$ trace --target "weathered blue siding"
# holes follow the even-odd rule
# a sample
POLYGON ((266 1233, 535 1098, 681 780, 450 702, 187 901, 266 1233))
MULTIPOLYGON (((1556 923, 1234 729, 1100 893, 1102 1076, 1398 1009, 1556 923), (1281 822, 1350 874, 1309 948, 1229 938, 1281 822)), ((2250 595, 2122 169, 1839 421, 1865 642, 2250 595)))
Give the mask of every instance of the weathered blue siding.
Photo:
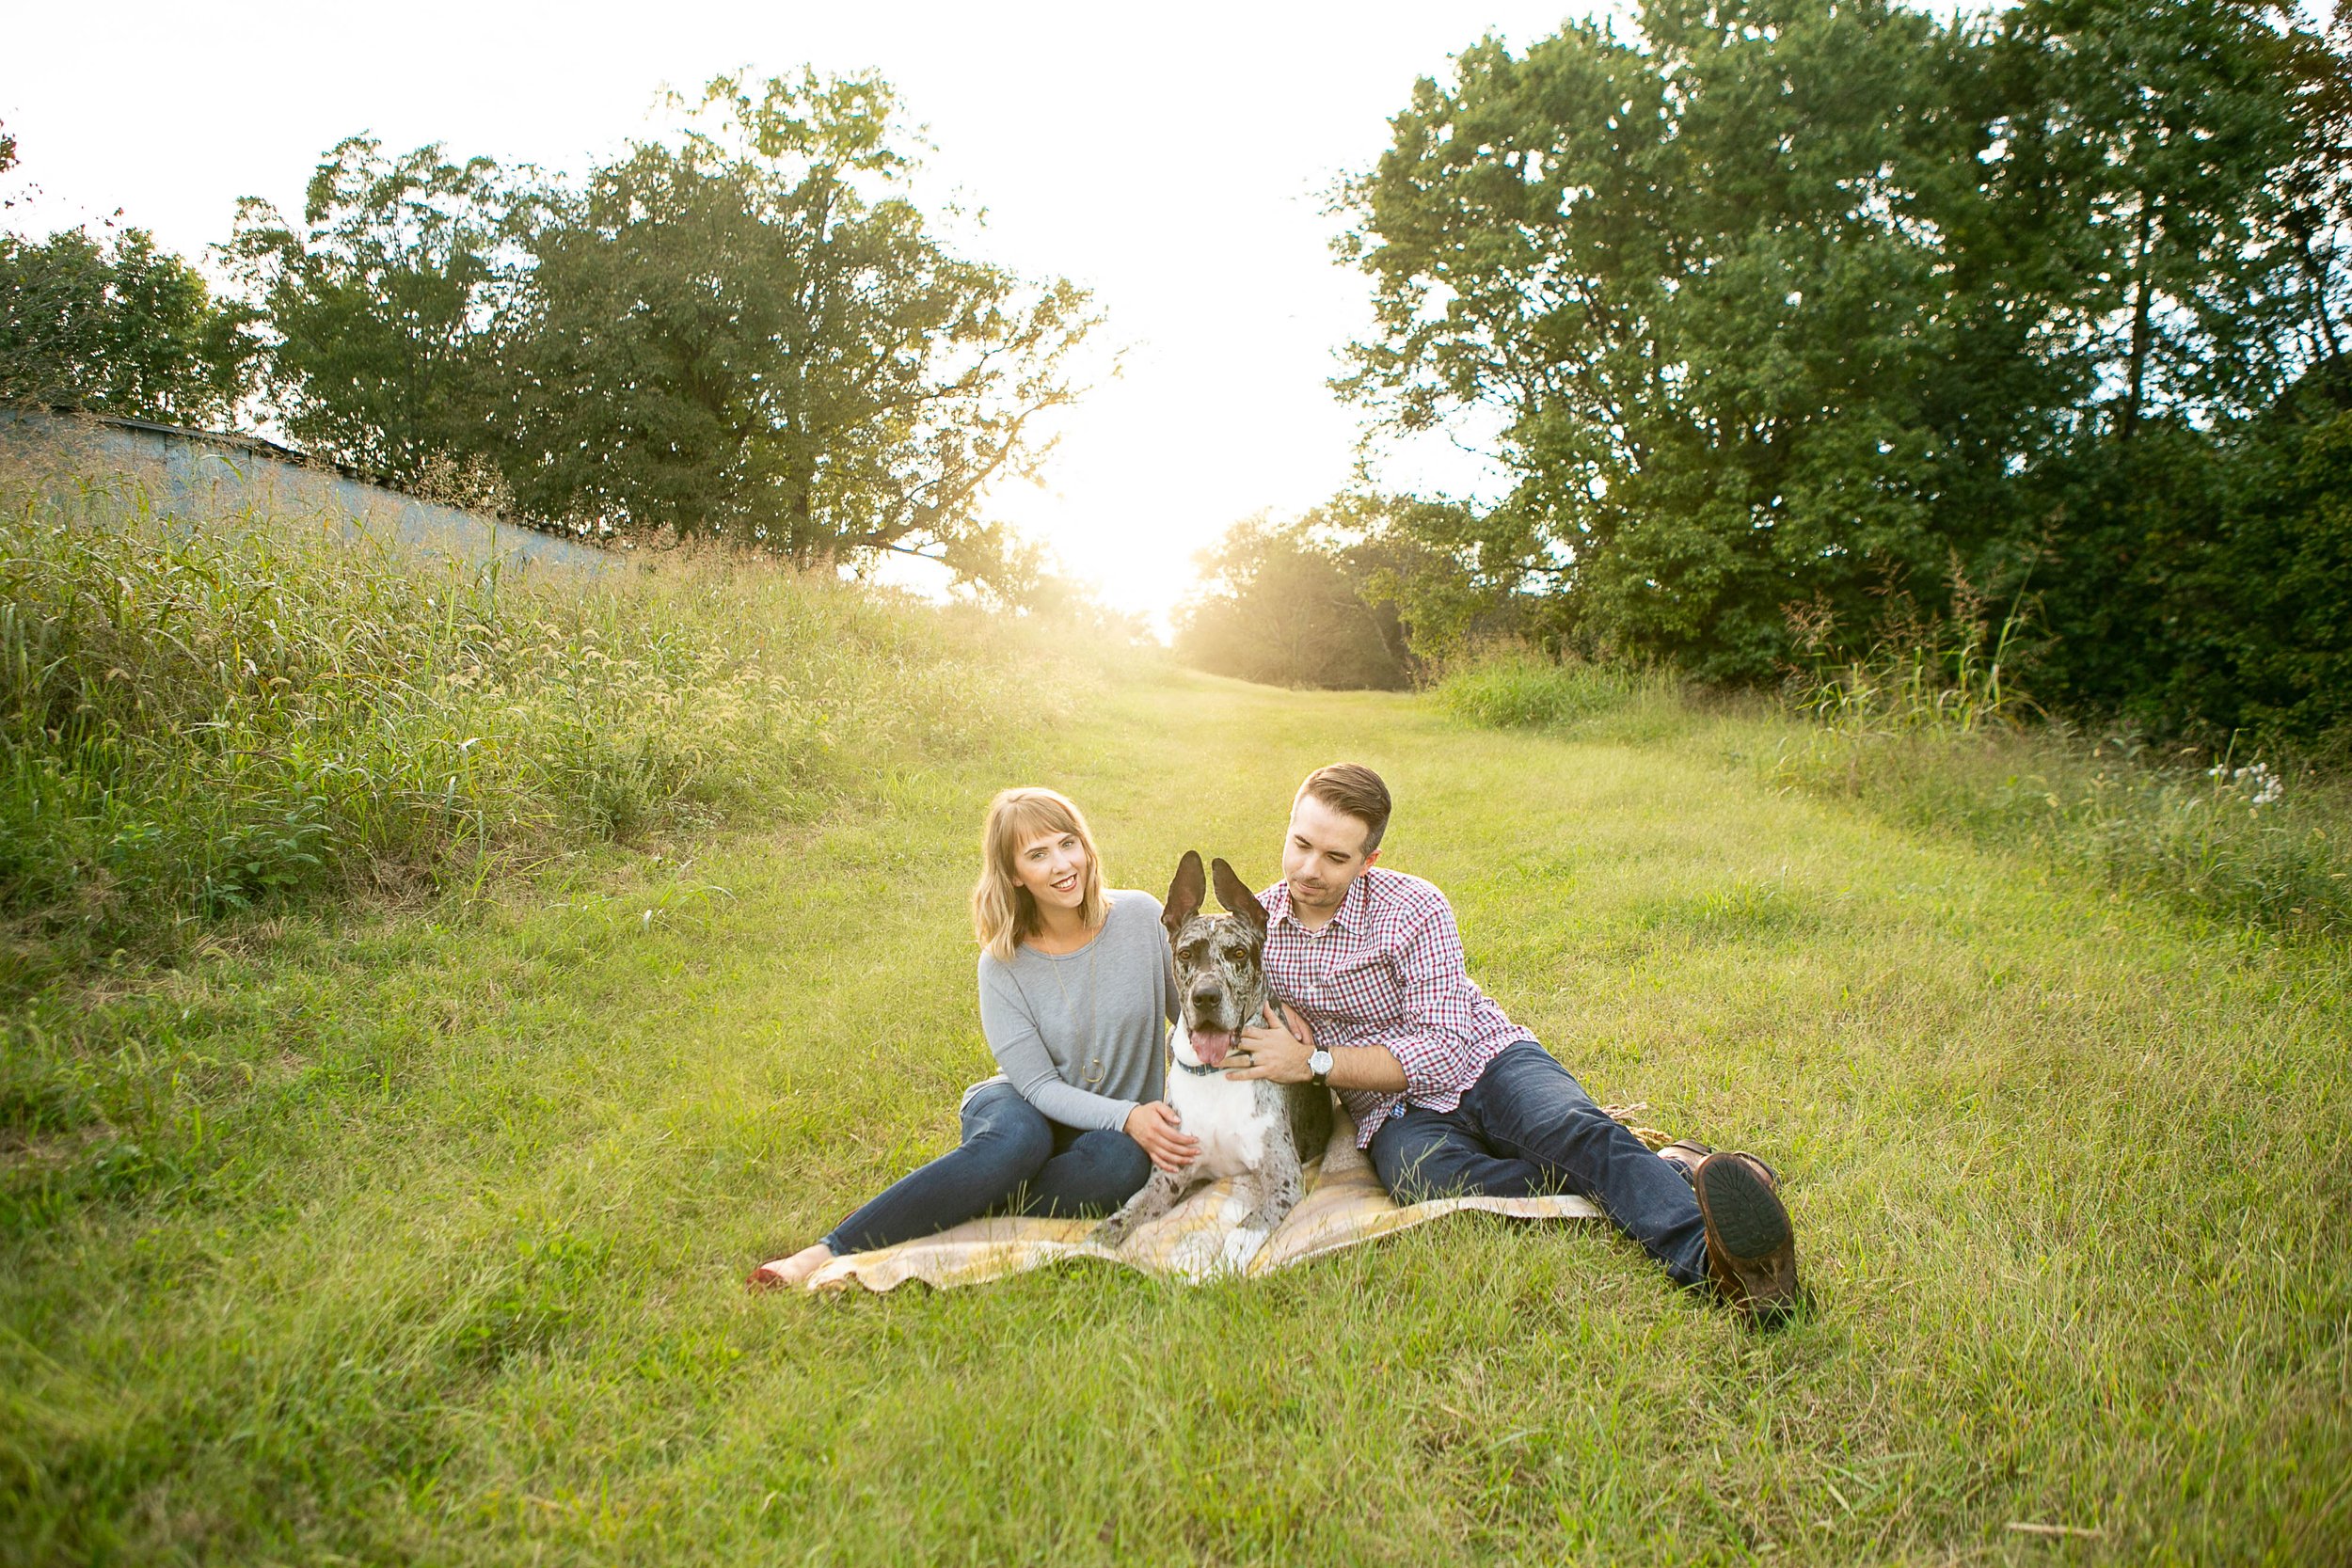
POLYGON ((474 562, 500 562, 507 568, 607 571, 624 565, 626 558, 593 546, 415 497, 315 464, 262 440, 44 410, 0 406, 0 446, 24 460, 19 467, 51 474, 58 485, 74 483, 76 476, 132 479, 144 487, 153 511, 194 520, 229 519, 248 510, 289 516, 321 516, 373 537, 390 537, 413 548, 474 562))

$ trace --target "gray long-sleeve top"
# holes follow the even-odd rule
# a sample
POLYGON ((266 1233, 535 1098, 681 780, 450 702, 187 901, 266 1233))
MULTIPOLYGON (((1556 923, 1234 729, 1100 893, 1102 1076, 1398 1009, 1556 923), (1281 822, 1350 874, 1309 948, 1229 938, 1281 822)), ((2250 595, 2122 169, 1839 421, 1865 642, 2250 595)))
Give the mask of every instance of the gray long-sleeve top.
POLYGON ((982 1030, 1006 1079, 1049 1120, 1082 1129, 1120 1130, 1137 1103, 1164 1098, 1167 1027, 1179 1014, 1172 955, 1160 922, 1161 905, 1150 893, 1111 889, 1104 925, 1089 944, 1069 955, 1049 955, 1024 944, 1008 964, 983 953, 977 963, 982 1030))

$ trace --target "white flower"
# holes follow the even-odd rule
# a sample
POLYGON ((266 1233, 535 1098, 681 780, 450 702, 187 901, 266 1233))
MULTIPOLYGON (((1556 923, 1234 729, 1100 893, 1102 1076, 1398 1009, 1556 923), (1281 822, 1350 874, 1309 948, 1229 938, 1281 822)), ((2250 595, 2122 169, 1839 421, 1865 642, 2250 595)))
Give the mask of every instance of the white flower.
POLYGON ((2283 780, 2260 761, 2233 769, 2219 765, 2210 771, 2211 777, 2225 778, 2228 784, 2247 794, 2250 807, 2258 808, 2280 801, 2283 796, 2283 780))

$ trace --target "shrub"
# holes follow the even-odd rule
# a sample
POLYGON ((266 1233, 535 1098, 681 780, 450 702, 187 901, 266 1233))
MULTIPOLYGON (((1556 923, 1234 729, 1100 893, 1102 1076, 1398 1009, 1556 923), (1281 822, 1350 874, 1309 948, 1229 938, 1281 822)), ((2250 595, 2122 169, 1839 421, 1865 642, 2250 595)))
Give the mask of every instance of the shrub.
POLYGON ((1521 645, 1502 644, 1487 648, 1449 667, 1435 688, 1437 698, 1448 711, 1470 721, 1495 727, 1559 727, 1574 724, 1622 708, 1639 696, 1673 691, 1676 682, 1629 666, 1552 659, 1521 645))

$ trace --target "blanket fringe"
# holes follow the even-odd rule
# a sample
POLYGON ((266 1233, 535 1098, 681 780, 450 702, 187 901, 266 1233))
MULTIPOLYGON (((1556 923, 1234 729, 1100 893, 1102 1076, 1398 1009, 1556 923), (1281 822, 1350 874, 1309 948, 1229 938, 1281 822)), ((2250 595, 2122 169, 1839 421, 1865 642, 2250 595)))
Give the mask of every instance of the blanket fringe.
POLYGON ((1635 1133, 1648 1148, 1655 1151, 1674 1141, 1672 1134, 1654 1128, 1638 1124, 1632 1119, 1635 1114, 1650 1110, 1648 1102, 1638 1101, 1623 1104, 1611 1104, 1600 1107, 1605 1113, 1635 1133))

